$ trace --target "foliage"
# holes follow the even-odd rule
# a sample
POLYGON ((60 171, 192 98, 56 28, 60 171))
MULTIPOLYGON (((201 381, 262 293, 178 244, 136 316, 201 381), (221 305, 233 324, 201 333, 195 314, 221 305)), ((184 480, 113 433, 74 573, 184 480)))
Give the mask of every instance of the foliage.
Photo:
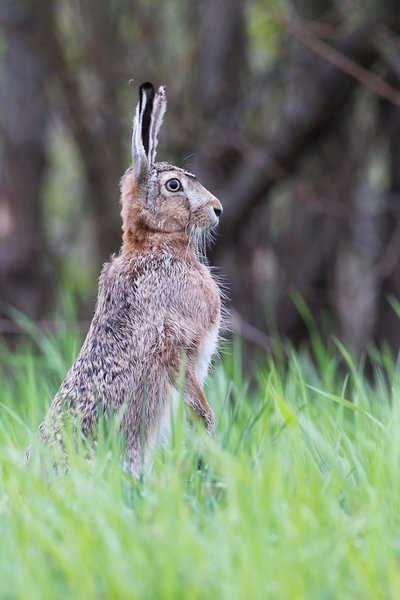
POLYGON ((178 414, 170 447, 156 451, 152 468, 137 482, 121 470, 119 451, 112 425, 101 428, 96 457, 87 462, 82 448, 70 449, 69 476, 53 470, 50 456, 40 459, 36 452, 28 469, 24 465, 24 450, 76 351, 79 337, 71 306, 52 335, 37 331, 28 320, 19 319, 32 338, 13 355, 2 349, 0 427, 0 597, 5 599, 102 598, 289 598, 396 598, 399 590, 400 526, 400 407, 400 368, 387 349, 370 349, 369 356, 374 375, 369 381, 344 348, 332 341, 328 346, 319 339, 316 330, 312 335, 312 359, 308 351, 294 351, 285 343, 275 340, 273 356, 265 356, 255 384, 249 384, 241 372, 240 345, 223 352, 221 361, 209 380, 207 394, 216 412, 218 424, 215 439, 208 439, 196 425, 191 431, 178 414))

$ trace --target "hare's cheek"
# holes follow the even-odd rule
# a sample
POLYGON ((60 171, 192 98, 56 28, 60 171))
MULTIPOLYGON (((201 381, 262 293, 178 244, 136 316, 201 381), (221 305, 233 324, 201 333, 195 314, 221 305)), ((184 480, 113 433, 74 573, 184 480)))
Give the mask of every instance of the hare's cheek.
POLYGON ((179 230, 184 230, 188 223, 189 217, 189 209, 186 203, 183 199, 176 198, 174 201, 171 200, 164 202, 157 215, 159 222, 162 222, 167 230, 172 228, 174 231, 179 230))
POLYGON ((188 223, 189 218, 190 214, 189 208, 186 202, 182 200, 182 202, 177 203, 176 209, 174 212, 174 216, 176 220, 177 224, 178 222, 184 229, 188 223))

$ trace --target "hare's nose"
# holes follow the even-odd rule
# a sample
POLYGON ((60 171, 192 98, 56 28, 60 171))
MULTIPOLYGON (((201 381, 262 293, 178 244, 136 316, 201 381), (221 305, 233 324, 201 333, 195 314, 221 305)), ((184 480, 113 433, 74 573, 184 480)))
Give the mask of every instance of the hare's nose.
POLYGON ((216 216, 217 217, 219 218, 221 215, 223 211, 223 209, 222 208, 218 208, 214 207, 213 209, 216 216))

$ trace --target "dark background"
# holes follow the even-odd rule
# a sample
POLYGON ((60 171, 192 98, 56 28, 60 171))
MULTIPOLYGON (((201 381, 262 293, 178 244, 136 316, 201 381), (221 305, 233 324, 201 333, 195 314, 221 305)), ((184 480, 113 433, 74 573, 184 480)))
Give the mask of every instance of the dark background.
POLYGON ((267 347, 272 328, 299 344, 307 332, 295 298, 303 297, 324 335, 334 334, 361 352, 368 341, 387 340, 396 351, 400 341, 400 324, 392 305, 400 294, 400 8, 398 0, 270 0, 78 0, 74 1, 0 0, 0 330, 9 337, 18 331, 8 312, 11 304, 41 323, 50 323, 60 299, 59 291, 67 289, 77 298, 81 320, 85 323, 93 310, 97 276, 101 265, 120 246, 119 178, 129 164, 131 126, 138 85, 145 80, 167 85, 169 106, 157 157, 190 169, 223 202, 225 210, 211 259, 227 280, 234 325, 250 343, 267 347))

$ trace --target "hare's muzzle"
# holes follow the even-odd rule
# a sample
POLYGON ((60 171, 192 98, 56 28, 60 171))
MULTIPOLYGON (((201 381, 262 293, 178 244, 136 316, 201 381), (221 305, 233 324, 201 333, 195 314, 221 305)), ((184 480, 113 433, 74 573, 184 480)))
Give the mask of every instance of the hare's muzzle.
POLYGON ((212 218, 214 222, 213 222, 212 226, 216 226, 223 211, 223 208, 219 200, 214 196, 212 196, 208 203, 208 205, 212 211, 212 218))

